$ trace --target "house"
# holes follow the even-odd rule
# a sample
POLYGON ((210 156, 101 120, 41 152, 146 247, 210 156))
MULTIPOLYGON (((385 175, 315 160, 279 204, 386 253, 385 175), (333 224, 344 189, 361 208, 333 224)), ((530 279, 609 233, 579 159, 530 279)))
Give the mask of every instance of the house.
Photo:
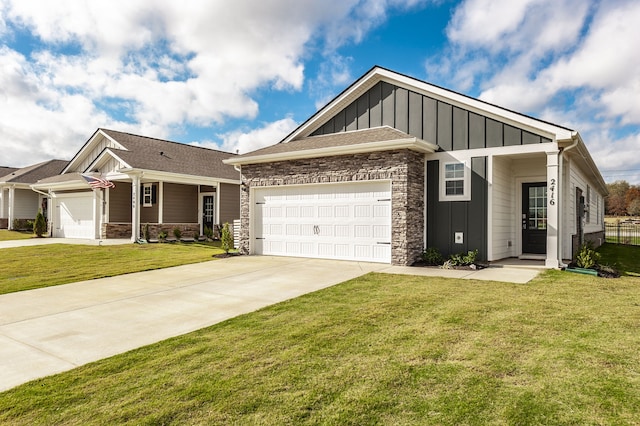
POLYGON ((100 239, 122 238, 139 239, 147 226, 152 239, 162 232, 171 236, 174 228, 179 228, 186 237, 203 235, 205 227, 213 228, 221 223, 239 218, 239 174, 232 166, 221 163, 235 154, 100 128, 89 139, 58 176, 41 180, 31 187, 50 196, 53 213, 50 218, 51 236, 56 237, 100 239))
POLYGON ((0 174, 6 174, 0 177, 0 229, 28 229, 27 221, 34 221, 38 211, 42 211, 46 218, 48 214, 47 197, 32 191, 30 185, 35 183, 39 180, 50 176, 59 174, 68 162, 64 160, 50 160, 22 168, 12 168, 4 167, 0 168, 0 174))
POLYGON ((546 267, 558 267, 573 256, 581 242, 589 239, 597 245, 603 241, 605 184, 578 131, 521 114, 379 67, 374 67, 277 144, 224 161, 242 169, 240 249, 248 253, 369 261, 408 265, 418 261, 424 248, 435 247, 444 255, 477 249, 481 260, 493 261, 510 257, 545 259, 546 267))

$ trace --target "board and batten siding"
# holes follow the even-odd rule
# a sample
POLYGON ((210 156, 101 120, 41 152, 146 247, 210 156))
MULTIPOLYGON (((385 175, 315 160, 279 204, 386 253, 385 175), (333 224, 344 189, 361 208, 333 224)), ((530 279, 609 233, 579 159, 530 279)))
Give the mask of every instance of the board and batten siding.
POLYGON ((427 247, 436 247, 445 257, 457 253, 465 253, 470 250, 478 249, 478 259, 487 261, 487 252, 488 186, 486 178, 487 174, 487 157, 472 157, 471 162, 471 201, 439 201, 439 194, 440 160, 427 161, 427 177, 426 181, 427 191, 427 247), (456 232, 463 232, 463 244, 455 243, 454 238, 456 232))
POLYGON ((379 82, 374 86, 312 133, 312 136, 371 128, 388 125, 423 140, 436 144, 446 151, 524 145, 551 142, 549 139, 450 104, 386 82, 379 82))
MULTIPOLYGON (((109 139, 104 137, 102 137, 99 143, 94 146, 91 151, 84 156, 84 160, 75 169, 70 171, 80 172, 84 172, 98 156, 102 153, 104 149, 109 148, 119 148, 119 145, 116 144, 109 139)), ((111 166, 107 167, 107 171, 115 170, 111 166)))
POLYGON ((574 234, 576 231, 576 207, 577 203, 576 196, 576 188, 580 188, 585 199, 585 210, 588 210, 588 214, 585 214, 584 231, 585 234, 601 231, 604 229, 603 226, 602 216, 598 213, 598 204, 601 204, 601 209, 604 209, 603 202, 603 198, 588 181, 583 172, 573 163, 569 163, 570 177, 569 201, 567 205, 569 212, 569 220, 572 225, 570 228, 574 234))
POLYGON ((240 218, 240 186, 235 184, 220 183, 218 192, 219 212, 220 217, 219 220, 220 224, 227 222, 233 225, 233 221, 240 218))
POLYGON ((198 186, 172 183, 163 183, 163 223, 198 223, 198 186))
POLYGON ((516 238, 514 226, 514 217, 519 217, 516 211, 516 207, 520 205, 514 198, 515 191, 514 184, 512 177, 511 161, 508 157, 494 156, 492 159, 493 166, 492 175, 492 232, 490 243, 492 247, 492 255, 489 261, 501 259, 508 257, 515 256, 515 245, 516 238))

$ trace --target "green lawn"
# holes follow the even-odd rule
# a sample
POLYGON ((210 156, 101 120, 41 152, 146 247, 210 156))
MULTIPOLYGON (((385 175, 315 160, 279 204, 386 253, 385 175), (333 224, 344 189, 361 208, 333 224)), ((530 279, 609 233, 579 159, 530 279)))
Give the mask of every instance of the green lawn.
POLYGON ((0 241, 4 241, 15 240, 35 238, 35 235, 31 232, 22 232, 6 230, 2 229, 4 230, 0 230, 0 241))
POLYGON ((95 246, 58 244, 1 249, 2 265, 0 272, 0 294, 50 286, 85 280, 118 275, 128 273, 212 260, 212 256, 223 252, 219 247, 219 243, 214 244, 196 243, 175 243, 171 244, 150 244, 144 245, 130 244, 110 246, 95 246))
POLYGON ((552 270, 525 285, 410 276, 372 274, 194 332, 17 387, 0 395, 0 424, 48 425, 53 424, 333 424, 340 425, 467 424, 508 425, 572 424, 636 424, 640 418, 640 278, 607 279, 552 270))
POLYGON ((598 248, 598 250, 601 254, 601 258, 599 262, 604 265, 608 265, 613 267, 623 274, 630 276, 640 277, 640 246, 633 246, 607 243, 598 248))

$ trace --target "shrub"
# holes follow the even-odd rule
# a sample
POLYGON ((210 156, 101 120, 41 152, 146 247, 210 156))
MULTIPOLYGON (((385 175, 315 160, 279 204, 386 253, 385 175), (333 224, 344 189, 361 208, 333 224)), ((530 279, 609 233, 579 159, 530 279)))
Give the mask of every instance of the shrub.
POLYGON ((208 238, 209 239, 213 239, 213 229, 210 227, 205 225, 203 231, 204 236, 208 238))
POLYGON ((439 265, 443 264, 443 258, 440 252, 437 248, 433 247, 429 247, 423 251, 422 256, 423 261, 427 264, 432 266, 439 265))
POLYGON ((47 228, 47 224, 43 214, 39 211, 36 216, 36 218, 33 224, 33 229, 34 235, 35 233, 37 237, 42 237, 46 232, 47 228))
POLYGON ((229 250, 232 248, 233 244, 233 237, 230 230, 229 223, 225 222, 222 229, 221 234, 221 248, 228 254, 229 250))
POLYGON ((167 237, 167 233, 163 231, 162 231, 158 233, 158 239, 161 241, 165 241, 166 237, 167 237))
POLYGON ((472 251, 468 251, 465 255, 465 253, 452 254, 449 259, 451 266, 467 266, 475 263, 477 258, 478 252, 477 248, 472 251))
POLYGON ((179 241, 182 235, 182 231, 177 227, 176 226, 173 230, 173 233, 176 239, 179 241))
POLYGON ((600 258, 600 254, 597 252, 595 250, 590 242, 586 242, 580 246, 579 250, 576 256, 576 265, 581 268, 590 269, 596 267, 600 258))
POLYGON ((150 236, 149 225, 150 224, 146 223, 143 229, 144 239, 148 241, 150 240, 150 236))

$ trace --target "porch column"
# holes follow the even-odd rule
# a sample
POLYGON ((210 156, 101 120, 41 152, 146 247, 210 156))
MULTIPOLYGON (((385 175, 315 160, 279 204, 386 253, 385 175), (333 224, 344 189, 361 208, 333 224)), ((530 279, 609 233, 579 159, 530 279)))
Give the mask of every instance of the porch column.
POLYGON ((15 188, 16 187, 13 186, 9 187, 8 196, 8 228, 9 230, 13 230, 13 223, 15 212, 14 201, 15 203, 15 188))
POLYGON ((6 201, 5 196, 5 189, 1 187, 0 188, 0 218, 4 218, 6 213, 5 212, 5 205, 6 201))
POLYGON ((131 175, 132 181, 132 189, 131 193, 132 195, 131 204, 132 210, 131 208, 132 216, 131 222, 132 230, 131 241, 136 242, 140 237, 140 204, 139 199, 140 175, 131 175))
POLYGON ((163 222, 163 181, 159 181, 158 184, 158 197, 157 201, 158 205, 158 224, 162 224, 163 222))
POLYGON ((559 225, 560 227, 559 206, 560 202, 559 193, 559 150, 546 152, 547 156, 547 247, 547 251, 546 255, 545 266, 549 268, 558 268, 560 265, 559 237, 560 233, 559 225))

